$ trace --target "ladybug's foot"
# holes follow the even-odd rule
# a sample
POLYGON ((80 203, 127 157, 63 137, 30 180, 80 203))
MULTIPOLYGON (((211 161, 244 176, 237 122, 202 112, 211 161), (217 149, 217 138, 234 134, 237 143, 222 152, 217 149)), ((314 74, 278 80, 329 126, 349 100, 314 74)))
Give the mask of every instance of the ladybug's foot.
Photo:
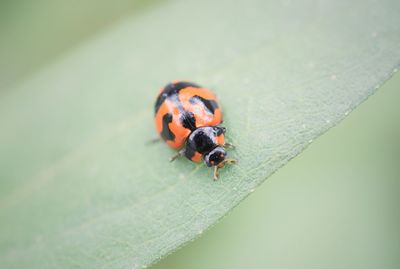
POLYGON ((170 162, 172 162, 180 157, 184 155, 184 151, 180 150, 182 151, 180 151, 175 155, 170 158, 170 162))
POLYGON ((232 144, 230 143, 226 143, 222 146, 226 149, 230 149, 228 148, 233 149, 236 147, 232 144))

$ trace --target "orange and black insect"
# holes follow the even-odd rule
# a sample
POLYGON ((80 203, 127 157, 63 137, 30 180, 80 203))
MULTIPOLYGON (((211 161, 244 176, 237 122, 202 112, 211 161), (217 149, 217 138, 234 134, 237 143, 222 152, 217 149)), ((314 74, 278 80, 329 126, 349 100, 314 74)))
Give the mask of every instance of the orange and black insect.
POLYGON ((179 150, 177 154, 171 158, 171 162, 180 156, 184 156, 194 162, 200 162, 203 160, 208 167, 214 167, 214 180, 218 179, 218 169, 223 167, 228 163, 236 163, 236 160, 226 158, 227 154, 225 149, 233 146, 225 141, 224 136, 226 129, 220 125, 223 119, 221 108, 217 101, 215 96, 209 89, 201 87, 194 83, 182 81, 176 81, 166 85, 160 92, 155 103, 155 120, 156 128, 161 137, 171 148, 179 150))

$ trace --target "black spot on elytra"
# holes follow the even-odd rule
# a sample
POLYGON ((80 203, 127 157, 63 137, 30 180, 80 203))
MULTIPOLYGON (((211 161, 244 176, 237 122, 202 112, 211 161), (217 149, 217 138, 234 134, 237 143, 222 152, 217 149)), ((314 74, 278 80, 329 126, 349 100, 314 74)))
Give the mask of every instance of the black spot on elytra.
POLYGON ((164 115, 162 121, 163 126, 162 128, 161 135, 164 140, 169 140, 173 141, 175 140, 175 136, 172 131, 171 131, 169 127, 169 123, 171 123, 173 118, 171 114, 168 113, 164 115))
POLYGON ((191 97, 189 101, 190 103, 195 104, 199 102, 203 103, 206 108, 213 114, 214 114, 215 110, 219 107, 217 102, 213 100, 209 100, 196 95, 192 97, 191 97))
POLYGON ((191 87, 200 88, 200 86, 196 84, 190 82, 186 82, 182 81, 183 82, 171 83, 167 84, 159 95, 156 101, 155 106, 155 113, 157 113, 160 107, 165 100, 170 97, 177 94, 180 90, 185 88, 187 87, 191 87))
POLYGON ((196 129, 196 120, 193 113, 191 112, 185 111, 182 113, 181 120, 182 124, 184 128, 190 129, 192 131, 196 129))

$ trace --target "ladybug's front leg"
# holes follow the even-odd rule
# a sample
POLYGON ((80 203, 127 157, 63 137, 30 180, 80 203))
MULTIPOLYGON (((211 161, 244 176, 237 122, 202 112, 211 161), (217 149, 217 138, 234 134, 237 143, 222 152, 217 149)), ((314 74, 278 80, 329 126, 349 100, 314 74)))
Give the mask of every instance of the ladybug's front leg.
POLYGON ((219 169, 224 167, 226 163, 227 164, 234 164, 238 163, 238 160, 234 159, 226 159, 218 165, 216 166, 214 166, 214 181, 218 180, 219 176, 219 169))
POLYGON ((219 176, 219 170, 218 172, 219 168, 218 166, 214 166, 214 181, 218 180, 219 176))

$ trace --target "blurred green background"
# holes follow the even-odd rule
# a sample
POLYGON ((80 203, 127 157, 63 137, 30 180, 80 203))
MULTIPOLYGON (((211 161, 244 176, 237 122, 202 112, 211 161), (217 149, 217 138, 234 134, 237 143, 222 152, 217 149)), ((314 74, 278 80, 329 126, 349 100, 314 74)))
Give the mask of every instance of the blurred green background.
MULTIPOLYGON (((270 178, 228 216, 199 239, 164 259, 152 268, 322 268, 400 268, 400 211, 398 207, 400 200, 400 149, 399 102, 400 74, 388 82, 375 94, 340 124, 318 139, 304 152, 270 178)), ((137 8, 152 4, 156 1, 94 1, 39 0, 35 1, 0 1, 0 89, 5 90, 54 60, 122 17, 134 13, 137 8)))
POLYGON ((100 32, 116 21, 128 15, 134 17, 137 10, 142 10, 161 0, 117 0, 113 1, 105 0, 37 0, 33 1, 27 0, 18 0, 14 1, 0 1, 0 89, 5 89, 10 85, 24 78, 42 66, 53 61, 64 53, 100 32))

